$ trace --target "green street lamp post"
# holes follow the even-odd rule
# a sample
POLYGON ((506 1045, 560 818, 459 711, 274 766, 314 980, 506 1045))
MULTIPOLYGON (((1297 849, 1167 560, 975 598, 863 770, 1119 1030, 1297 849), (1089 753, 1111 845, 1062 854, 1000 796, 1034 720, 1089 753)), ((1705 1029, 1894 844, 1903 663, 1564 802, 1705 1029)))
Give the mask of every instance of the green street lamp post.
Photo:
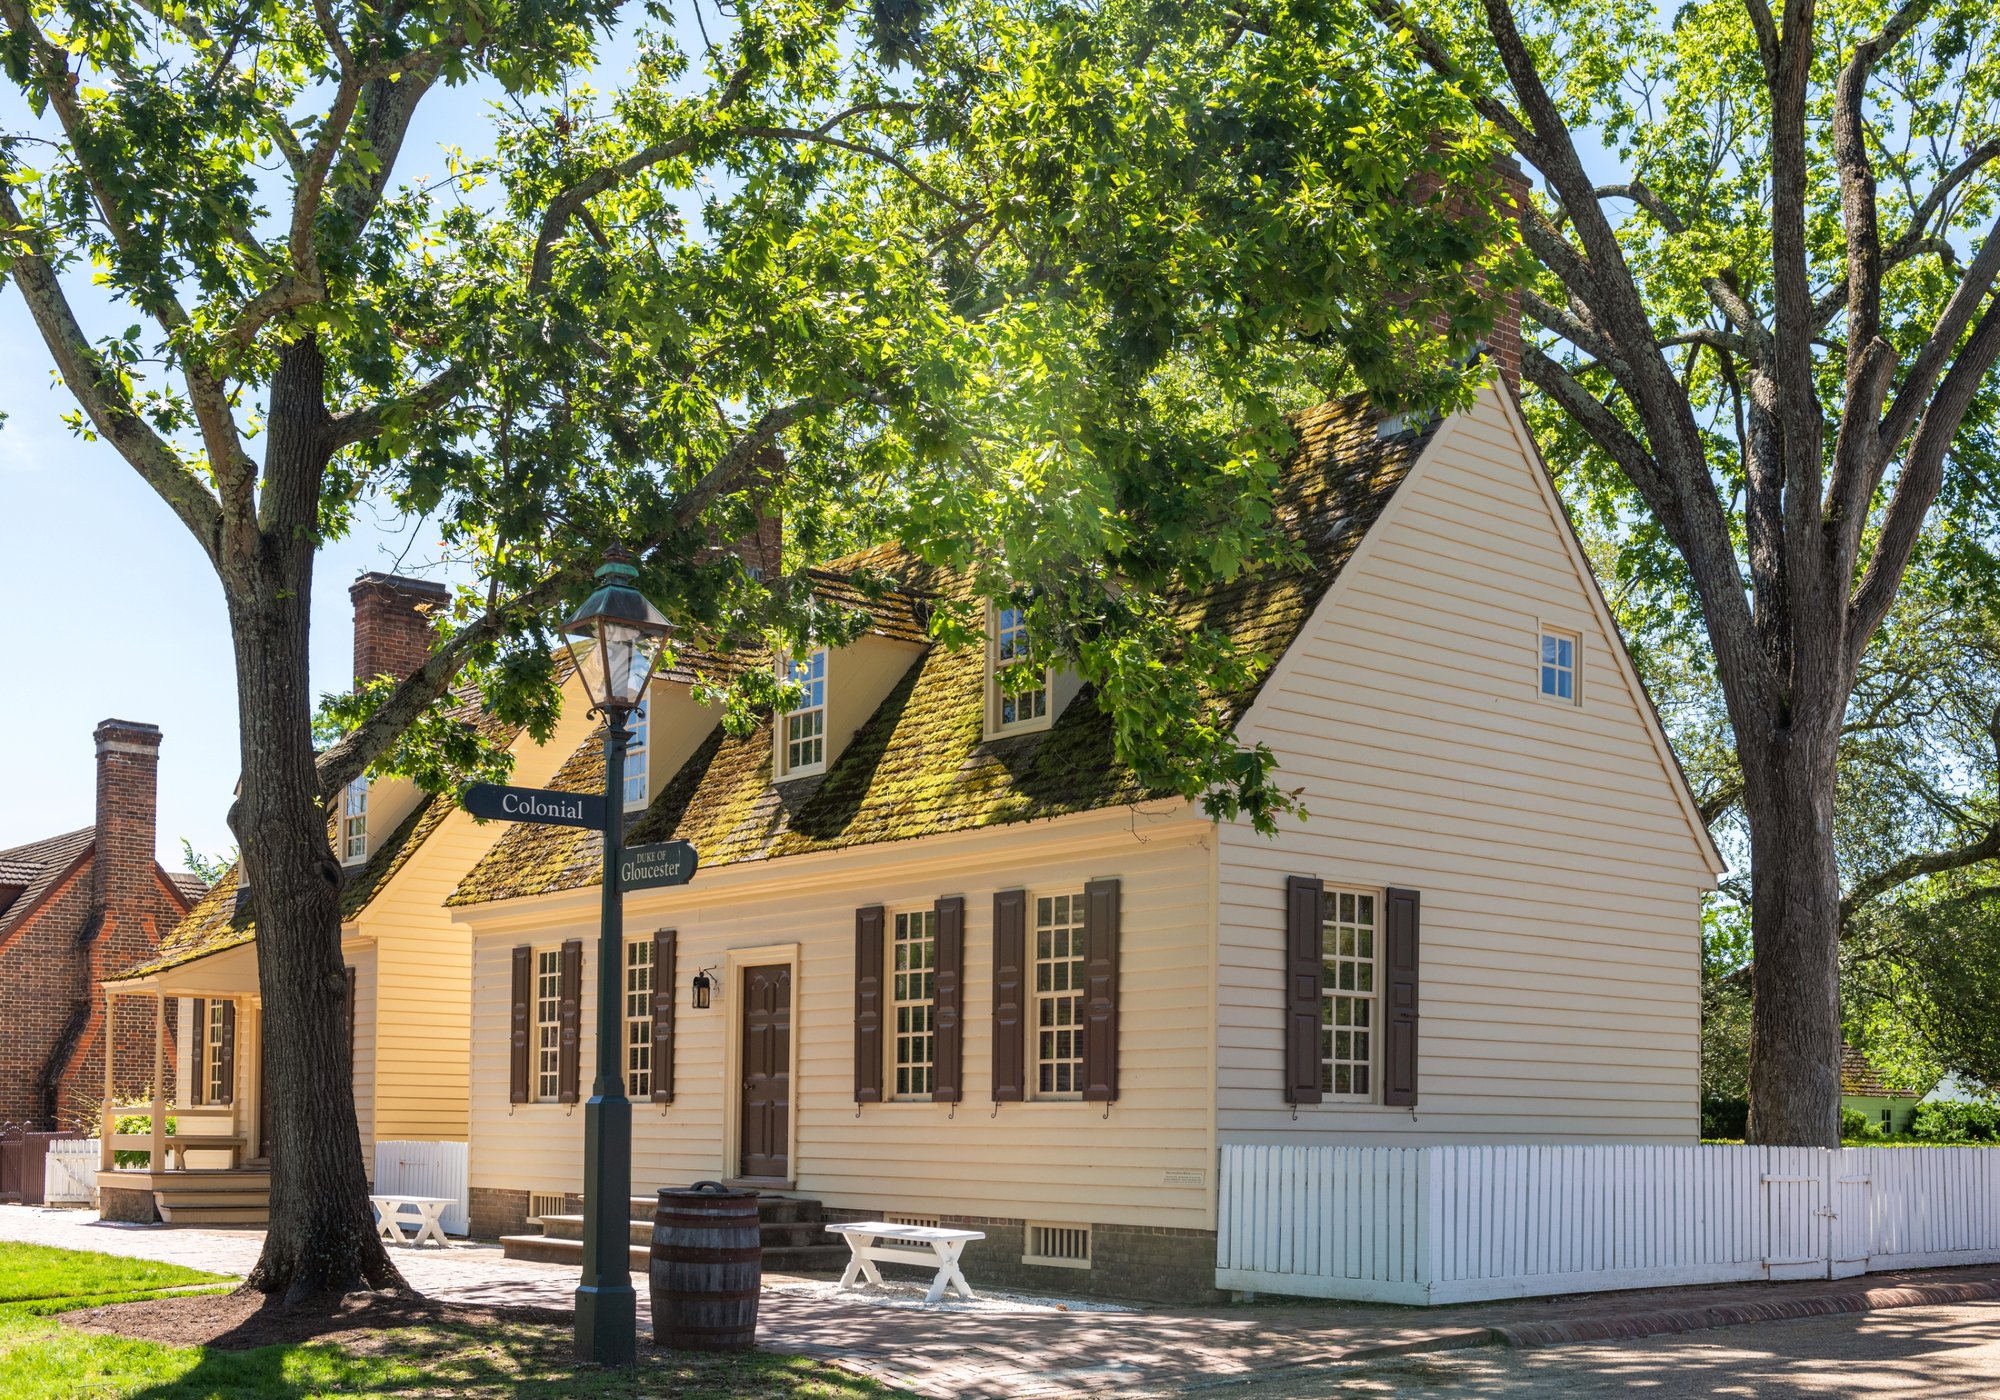
POLYGON ((567 643, 591 702, 591 713, 604 716, 605 795, 603 825, 604 869, 599 947, 595 1079, 584 1117, 584 1249, 581 1278, 576 1294, 575 1344, 577 1360, 609 1366, 631 1366, 636 1360, 636 1295, 631 1281, 628 1255, 631 1187, 631 1105, 625 1090, 622 1059, 623 939, 619 866, 623 833, 623 777, 631 714, 642 705, 669 625, 659 611, 636 589, 637 571, 628 552, 614 547, 596 573, 598 588, 564 624, 567 643))

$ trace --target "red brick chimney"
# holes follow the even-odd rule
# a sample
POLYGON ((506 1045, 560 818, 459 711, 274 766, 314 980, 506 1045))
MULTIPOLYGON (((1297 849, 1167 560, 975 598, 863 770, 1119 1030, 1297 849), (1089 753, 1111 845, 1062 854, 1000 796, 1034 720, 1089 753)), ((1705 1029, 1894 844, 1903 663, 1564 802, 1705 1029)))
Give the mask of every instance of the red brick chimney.
POLYGON ((432 618, 449 604, 450 592, 443 584, 370 571, 360 576, 349 589, 354 611, 354 675, 356 688, 382 675, 399 681, 420 668, 431 655, 432 618))
POLYGON ((97 760, 95 845, 92 866, 92 908, 100 923, 107 911, 147 909, 157 900, 156 870, 157 768, 161 731, 152 725, 109 718, 98 725, 94 733, 97 760))
MULTIPOLYGON (((1495 309, 1494 324, 1480 346, 1497 370, 1500 380, 1518 401, 1520 394, 1521 366, 1521 300, 1519 287, 1508 287, 1495 309)), ((1489 188, 1499 209, 1518 222, 1529 201, 1532 184, 1513 157, 1504 154, 1494 157, 1489 166, 1497 189, 1489 188)), ((1413 185, 1410 196, 1419 203, 1432 197, 1440 187, 1435 177, 1421 176, 1413 185)), ((1447 197, 1444 211, 1452 218, 1468 213, 1467 202, 1461 196, 1447 197)), ((1474 283, 1483 283, 1483 276, 1474 273, 1474 283)))

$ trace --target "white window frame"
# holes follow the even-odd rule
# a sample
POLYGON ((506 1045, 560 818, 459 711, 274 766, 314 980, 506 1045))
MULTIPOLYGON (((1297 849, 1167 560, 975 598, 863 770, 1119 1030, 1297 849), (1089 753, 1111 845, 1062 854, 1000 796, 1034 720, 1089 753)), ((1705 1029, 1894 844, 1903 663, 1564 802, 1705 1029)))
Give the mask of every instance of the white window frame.
POLYGON ((1085 893, 1081 890, 1033 897, 1029 948, 1032 1010, 1030 1059, 1031 1099, 1080 1100, 1083 1089, 1083 1048, 1085 996, 1085 893))
POLYGON ((1545 702, 1570 707, 1581 706, 1583 698, 1583 649, 1581 635, 1575 630, 1542 622, 1538 628, 1535 658, 1535 683, 1537 696, 1545 702), (1570 650, 1570 663, 1566 668, 1557 660, 1549 660, 1551 643, 1557 646, 1567 642, 1570 650), (1563 675, 1568 677, 1570 694, 1563 695, 1545 688, 1552 676, 1557 678, 1558 688, 1563 675))
POLYGON ((627 939, 625 945, 623 996, 624 1055, 623 1064, 627 1096, 634 1101, 650 1100, 653 1086, 653 1010, 655 993, 654 941, 651 935, 627 939))
POLYGON ((1324 939, 1320 1031, 1320 1080, 1323 1102, 1373 1103, 1376 1099, 1382 1026, 1381 949, 1383 903, 1380 890, 1328 884, 1325 889, 1324 939), (1340 1087, 1343 1069, 1348 1087, 1340 1087))
POLYGON ((203 1048, 201 1068, 204 1089, 203 1104, 216 1105, 234 1101, 233 1086, 225 1081, 227 1067, 223 1053, 224 1032, 229 1003, 222 999, 210 999, 206 1009, 206 1024, 203 1028, 203 1048))
POLYGON ((365 862, 368 854, 368 813, 369 777, 364 773, 352 780, 343 792, 340 828, 342 865, 353 865, 365 862))
POLYGON ((562 951, 560 946, 536 947, 532 953, 534 976, 532 990, 534 1074, 534 1101, 543 1103, 558 1102, 561 1091, 561 1037, 562 951))
POLYGON ((889 921, 890 1036, 888 1049, 891 1098, 905 1101, 929 1101, 935 1089, 935 982, 937 919, 935 908, 897 912, 889 921))
POLYGON ((1043 667, 1041 686, 1008 695, 1000 678, 1005 670, 1028 663, 1027 657, 1019 653, 1027 641, 1024 610, 989 601, 987 612, 987 732, 989 737, 1041 731, 1050 728, 1053 716, 1053 669, 1043 667), (1041 697, 1041 712, 1025 718, 1005 719, 1005 709, 1010 700, 1016 704, 1031 694, 1041 697))
POLYGON ((818 648, 780 673, 781 679, 805 686, 805 703, 782 714, 776 727, 777 771, 780 778, 802 777, 825 772, 828 739, 827 714, 828 652, 826 648, 818 648), (817 744, 817 758, 794 763, 793 751, 796 744, 817 744), (816 722, 816 732, 795 736, 795 720, 816 722))
POLYGON ((649 762, 649 704, 642 704, 632 711, 630 733, 624 760, 621 788, 624 811, 644 809, 650 803, 649 762))

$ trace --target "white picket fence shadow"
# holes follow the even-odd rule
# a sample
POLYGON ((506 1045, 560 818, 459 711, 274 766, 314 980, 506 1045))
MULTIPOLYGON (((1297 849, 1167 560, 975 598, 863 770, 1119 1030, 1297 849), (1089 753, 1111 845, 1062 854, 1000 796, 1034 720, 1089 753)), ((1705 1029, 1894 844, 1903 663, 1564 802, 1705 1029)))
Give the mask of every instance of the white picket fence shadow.
POLYGON ((465 1142, 384 1140, 375 1143, 373 1193, 384 1195, 404 1195, 454 1199, 458 1203, 442 1212, 441 1220, 446 1233, 463 1236, 469 1232, 468 1146, 465 1142))
POLYGON ((94 1138, 49 1141, 44 1162, 44 1203, 50 1205, 88 1205, 94 1202, 94 1183, 100 1160, 100 1141, 94 1138))
POLYGON ((1744 1146, 1481 1146, 1402 1148, 1232 1145, 1222 1147, 1216 1281, 1219 1288, 1330 1298, 1427 1304, 1652 1286, 1768 1279, 1841 1277, 1879 1269, 2000 1261, 2000 1149, 1950 1148, 1811 1149, 1744 1146))

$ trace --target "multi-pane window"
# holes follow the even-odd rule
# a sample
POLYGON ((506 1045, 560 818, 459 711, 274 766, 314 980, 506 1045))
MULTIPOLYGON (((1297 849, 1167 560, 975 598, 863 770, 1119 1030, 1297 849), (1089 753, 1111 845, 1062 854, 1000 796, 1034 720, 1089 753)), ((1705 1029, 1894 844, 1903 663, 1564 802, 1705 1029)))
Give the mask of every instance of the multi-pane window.
POLYGON ((804 691, 799 705, 784 716, 784 772, 791 773, 814 770, 823 765, 825 754, 827 652, 822 649, 794 665, 789 679, 804 691))
POLYGON ((349 863, 365 860, 367 853, 367 825, 368 779, 365 774, 354 779, 345 790, 341 822, 341 849, 343 862, 349 863))
POLYGON ((1376 933, 1377 899, 1373 893, 1328 888, 1326 892, 1321 1022, 1321 1090, 1326 1095, 1366 1099, 1371 1096, 1376 1002, 1376 933))
POLYGON ((1540 692, 1545 697, 1575 703, 1577 699, 1577 673, 1578 643, 1575 634, 1544 628, 1540 634, 1540 692))
POLYGON ((899 1097, 922 1097, 934 1090, 934 985, 936 925, 935 910, 895 914, 892 939, 891 1003, 894 1032, 894 1093, 899 1097))
POLYGON ((1035 1019, 1035 1091, 1038 1096, 1076 1095, 1082 1092, 1084 952, 1084 895, 1080 893, 1037 897, 1035 910, 1034 981, 1035 1019))
POLYGON ((633 711, 630 720, 630 732, 624 761, 623 778, 623 805, 627 810, 645 806, 649 798, 647 741, 649 728, 647 707, 641 706, 633 711))
POLYGON ((633 1100, 650 1099, 652 1090, 653 1005, 654 987, 654 941, 648 937, 626 941, 624 1004, 626 1092, 633 1100))
POLYGON ((233 1098, 227 1076, 229 1068, 224 1052, 224 1040, 229 1012, 228 1004, 220 1000, 213 1000, 207 1003, 207 1024, 204 1028, 204 1052, 203 1061, 206 1084, 205 1102, 212 1104, 227 1103, 233 1098))
POLYGON ((535 957, 535 1036, 536 1098, 543 1101, 553 1101, 559 1097, 561 1085, 561 953, 559 949, 537 950, 535 957))
POLYGON ((1008 668, 1028 663, 1030 650, 1025 611, 1012 607, 1000 607, 995 612, 995 683, 997 694, 997 722, 1000 729, 1044 719, 1047 715, 1048 697, 1045 674, 1041 676, 1042 684, 1010 690, 999 679, 1008 668))

